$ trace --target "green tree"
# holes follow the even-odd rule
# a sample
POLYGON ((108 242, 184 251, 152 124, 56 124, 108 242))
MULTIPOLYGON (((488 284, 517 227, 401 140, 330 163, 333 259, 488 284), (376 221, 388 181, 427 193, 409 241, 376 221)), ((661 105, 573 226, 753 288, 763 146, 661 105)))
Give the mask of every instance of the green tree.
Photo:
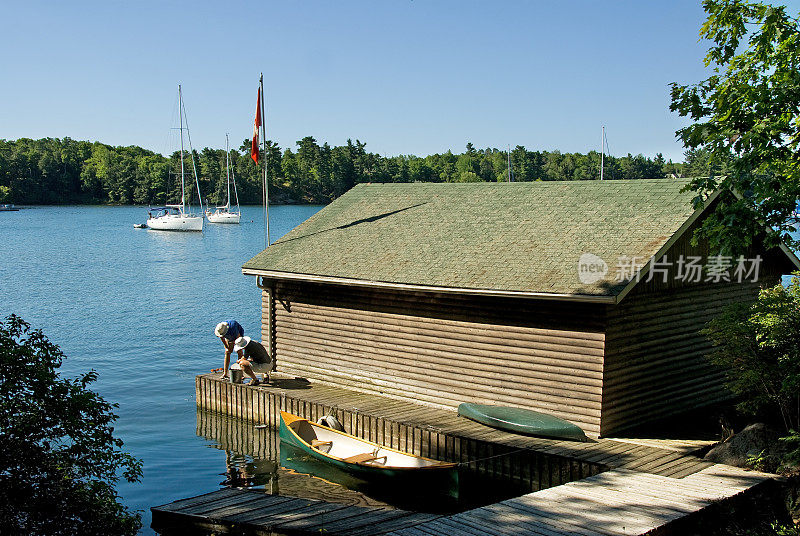
POLYGON ((793 242, 788 233, 793 229, 790 217, 795 210, 800 192, 800 22, 786 13, 786 8, 743 0, 706 0, 702 3, 708 16, 699 33, 711 43, 704 63, 713 69, 713 74, 705 80, 693 85, 672 84, 670 109, 692 119, 694 123, 676 132, 688 150, 708 150, 709 160, 708 174, 694 178, 690 188, 697 192, 695 203, 699 205, 715 190, 726 192, 716 210, 698 232, 729 253, 741 251, 762 231, 764 224, 775 230, 768 233, 768 242, 774 244, 778 239, 793 242))
POLYGON ((141 463, 121 450, 122 442, 113 435, 116 405, 106 402, 101 396, 87 388, 98 376, 92 371, 74 379, 63 379, 57 372, 64 356, 39 330, 31 330, 28 324, 13 315, 0 322, 0 531, 4 534, 63 534, 102 535, 135 534, 141 526, 140 516, 122 506, 113 486, 121 476, 132 483, 141 477, 141 463))
MULTIPOLYGON (((384 156, 366 151, 366 143, 349 139, 344 146, 319 145, 312 136, 298 140, 296 152, 281 149, 276 142, 267 139, 266 150, 260 149, 260 165, 256 166, 250 157, 250 139, 245 139, 239 149, 229 153, 241 203, 261 203, 263 193, 263 164, 266 159, 271 203, 299 202, 328 203, 360 182, 425 182, 508 181, 508 154, 496 148, 477 149, 469 142, 463 154, 444 153, 420 157, 412 155, 384 156)), ((179 151, 166 157, 135 146, 115 147, 99 143, 50 138, 35 140, 22 138, 15 141, 0 140, 0 188, 9 195, 8 201, 18 203, 67 203, 158 204, 179 202, 181 193, 179 151)), ((530 151, 518 145, 512 153, 514 180, 589 180, 598 178, 599 153, 588 154, 530 151)), ((196 163, 203 200, 222 204, 226 196, 225 152, 219 149, 205 148, 200 151, 185 152, 186 197, 194 206, 197 202, 192 162, 196 163)), ((607 157, 605 166, 607 178, 651 178, 663 175, 667 166, 662 159, 631 155, 621 158, 607 157)))
POLYGON ((727 374, 727 382, 732 391, 741 397, 739 407, 744 413, 755 414, 765 410, 779 411, 786 431, 800 430, 800 279, 793 277, 789 286, 778 285, 761 291, 756 302, 751 305, 739 304, 730 307, 719 317, 710 322, 704 332, 710 338, 715 348, 710 357, 727 374))

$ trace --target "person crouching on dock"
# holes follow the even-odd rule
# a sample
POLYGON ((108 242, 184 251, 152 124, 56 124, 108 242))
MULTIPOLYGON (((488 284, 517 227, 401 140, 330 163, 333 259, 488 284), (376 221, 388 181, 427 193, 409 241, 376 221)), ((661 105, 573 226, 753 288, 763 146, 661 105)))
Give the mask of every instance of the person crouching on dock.
MULTIPOLYGON (((241 325, 235 320, 228 320, 228 321, 218 323, 215 329, 215 335, 220 338, 225 348, 224 363, 224 367, 220 379, 226 378, 230 362, 230 354, 234 351, 235 341, 239 338, 244 336, 244 331, 241 325)), ((242 353, 239 351, 239 357, 242 358, 242 353)))
POLYGON ((253 340, 249 337, 243 336, 236 340, 233 350, 239 353, 240 356, 245 355, 238 360, 238 364, 242 369, 252 380, 250 385, 255 386, 261 384, 253 371, 252 363, 263 364, 267 364, 272 361, 267 351, 262 344, 253 340))

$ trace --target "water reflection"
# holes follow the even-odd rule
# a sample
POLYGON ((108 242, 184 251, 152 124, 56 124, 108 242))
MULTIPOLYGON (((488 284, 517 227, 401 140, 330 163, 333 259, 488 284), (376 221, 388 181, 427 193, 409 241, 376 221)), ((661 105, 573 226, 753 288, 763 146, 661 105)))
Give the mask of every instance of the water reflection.
POLYGON ((290 446, 280 444, 277 431, 263 426, 258 426, 235 419, 202 410, 197 410, 197 435, 213 442, 212 447, 226 451, 226 466, 220 474, 225 479, 220 482, 220 486, 262 488, 269 494, 317 499, 344 504, 392 507, 392 506, 337 483, 315 476, 313 467, 306 472, 295 470, 286 459, 281 460, 281 448, 288 449, 290 446))
POLYGON ((220 482, 220 486, 262 488, 266 493, 322 500, 344 504, 377 506, 435 513, 451 513, 488 504, 529 492, 530 488, 513 479, 492 477, 461 467, 459 473, 459 488, 454 496, 438 490, 401 487, 396 483, 383 480, 364 480, 313 458, 294 446, 279 442, 277 430, 205 411, 197 410, 197 435, 211 441, 213 447, 226 451, 226 466, 220 474, 224 479, 220 482))

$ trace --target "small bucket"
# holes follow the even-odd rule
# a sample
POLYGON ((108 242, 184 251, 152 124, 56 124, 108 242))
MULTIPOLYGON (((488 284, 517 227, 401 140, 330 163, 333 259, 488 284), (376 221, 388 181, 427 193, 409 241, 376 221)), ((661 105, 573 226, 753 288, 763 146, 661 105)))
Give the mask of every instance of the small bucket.
POLYGON ((231 383, 237 384, 242 383, 243 377, 243 371, 239 369, 229 369, 229 379, 231 383))

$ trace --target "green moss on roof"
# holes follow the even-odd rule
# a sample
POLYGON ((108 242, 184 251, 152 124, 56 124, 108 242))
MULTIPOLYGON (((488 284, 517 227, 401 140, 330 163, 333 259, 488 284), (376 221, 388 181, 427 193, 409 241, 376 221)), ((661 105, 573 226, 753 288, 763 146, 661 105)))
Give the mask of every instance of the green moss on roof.
POLYGON ((649 258, 671 237, 694 211, 691 205, 692 192, 682 193, 686 180, 659 180, 442 184, 359 184, 244 264, 243 269, 354 279, 365 281, 471 289, 593 295, 615 295, 625 284, 614 280, 618 256, 649 258), (608 277, 588 286, 579 282, 578 258, 588 252, 603 258, 610 268, 608 277))

